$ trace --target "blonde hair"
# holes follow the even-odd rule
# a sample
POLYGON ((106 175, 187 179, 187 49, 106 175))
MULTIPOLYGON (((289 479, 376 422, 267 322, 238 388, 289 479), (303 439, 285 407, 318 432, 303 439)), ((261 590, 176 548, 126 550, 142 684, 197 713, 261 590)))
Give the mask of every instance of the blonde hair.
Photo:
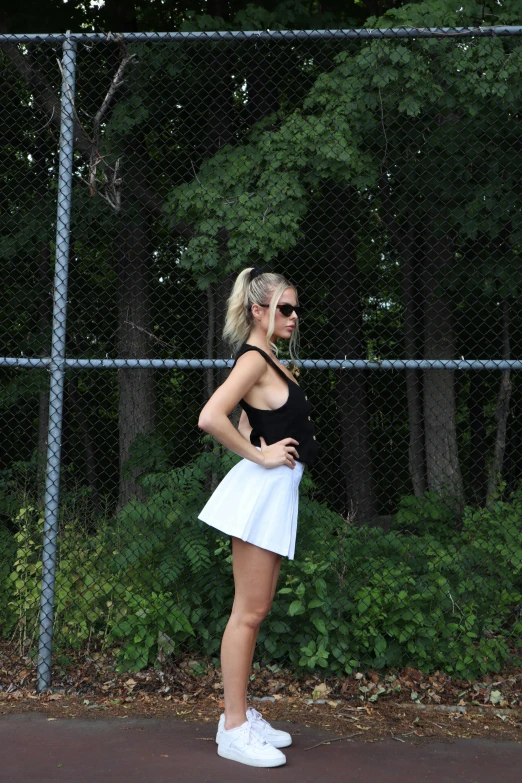
MULTIPOLYGON (((267 333, 267 343, 277 356, 278 350, 276 345, 271 340, 275 326, 275 317, 276 307, 282 294, 288 288, 292 288, 297 293, 295 287, 282 274, 271 272, 263 272, 250 281, 250 275, 254 267, 240 271, 227 302, 227 311, 223 336, 235 353, 238 349, 247 339, 254 323, 254 319, 251 308, 252 304, 267 304, 270 297, 269 322, 267 333)), ((299 326, 297 321, 289 342, 289 351, 292 359, 296 359, 299 342, 299 326)))

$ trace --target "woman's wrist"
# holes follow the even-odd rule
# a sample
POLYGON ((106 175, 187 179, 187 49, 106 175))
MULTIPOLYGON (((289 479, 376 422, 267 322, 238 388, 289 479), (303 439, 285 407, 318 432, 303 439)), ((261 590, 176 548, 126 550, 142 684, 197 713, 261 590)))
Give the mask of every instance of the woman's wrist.
POLYGON ((202 429, 211 435, 222 445, 238 455, 260 465, 264 464, 264 458, 261 454, 260 448, 253 445, 250 440, 250 435, 246 438, 239 428, 234 427, 232 423, 228 417, 225 416, 211 423, 207 423, 202 429))

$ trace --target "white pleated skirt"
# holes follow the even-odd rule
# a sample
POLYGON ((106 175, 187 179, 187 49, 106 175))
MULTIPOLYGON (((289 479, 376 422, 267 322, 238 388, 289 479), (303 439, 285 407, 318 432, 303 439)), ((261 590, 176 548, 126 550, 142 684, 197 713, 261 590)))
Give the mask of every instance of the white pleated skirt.
POLYGON ((298 461, 293 469, 285 465, 269 469, 263 467, 243 457, 225 476, 212 494, 198 516, 199 519, 222 532, 294 560, 297 526, 299 485, 304 471, 304 464, 298 461))

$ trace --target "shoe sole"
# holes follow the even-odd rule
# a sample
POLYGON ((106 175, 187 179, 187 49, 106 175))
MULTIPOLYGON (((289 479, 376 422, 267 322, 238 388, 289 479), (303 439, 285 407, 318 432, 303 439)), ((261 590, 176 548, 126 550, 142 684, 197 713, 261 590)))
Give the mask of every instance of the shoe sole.
POLYGON ((218 745, 218 755, 221 757, 239 762, 249 766, 265 768, 280 766, 286 764, 286 759, 283 755, 283 760, 275 759, 256 759, 245 756, 229 748, 224 748, 218 745))
MULTIPOLYGON (((284 740, 278 743, 277 744, 273 742, 269 742, 272 746, 278 749, 286 747, 288 747, 293 744, 292 743, 292 738, 290 737, 289 741, 284 741, 284 740)), ((219 744, 219 740, 217 736, 215 740, 215 741, 218 745, 219 744)))
POLYGON ((292 740, 291 737, 289 741, 280 741, 282 742, 276 744, 274 743, 270 743, 273 747, 280 748, 288 747, 292 744, 292 740))

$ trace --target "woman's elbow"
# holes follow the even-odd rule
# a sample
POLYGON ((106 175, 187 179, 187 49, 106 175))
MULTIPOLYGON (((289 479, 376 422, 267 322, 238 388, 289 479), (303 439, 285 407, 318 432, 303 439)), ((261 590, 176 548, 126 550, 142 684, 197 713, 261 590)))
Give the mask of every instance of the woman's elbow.
POLYGON ((209 434, 213 434, 215 428, 216 422, 219 417, 219 414, 216 414, 216 411, 208 410, 206 407, 201 410, 198 421, 198 427, 209 434))
POLYGON ((205 405, 200 412, 198 422, 198 427, 208 433, 214 435, 222 430, 226 425, 229 420, 226 412, 223 411, 215 406, 205 405))
POLYGON ((199 417, 198 422, 198 427, 204 431, 208 433, 211 426, 211 419, 208 414, 202 412, 199 417))

